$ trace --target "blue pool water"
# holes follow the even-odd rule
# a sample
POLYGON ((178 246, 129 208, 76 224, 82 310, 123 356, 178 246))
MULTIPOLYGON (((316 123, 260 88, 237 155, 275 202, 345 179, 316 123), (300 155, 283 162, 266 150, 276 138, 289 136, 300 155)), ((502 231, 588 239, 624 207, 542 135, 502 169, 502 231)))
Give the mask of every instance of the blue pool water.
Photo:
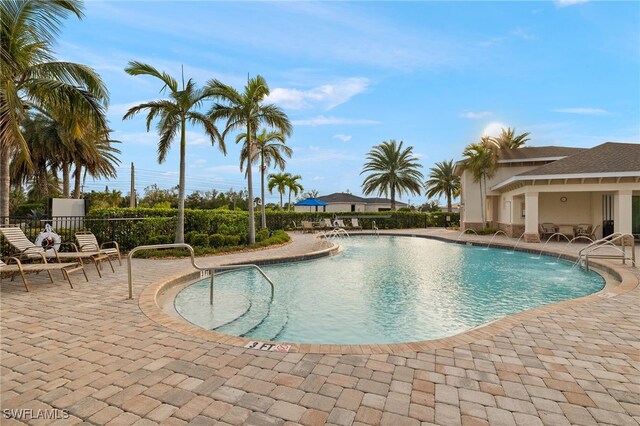
POLYGON ((340 240, 343 252, 335 256, 311 261, 262 268, 275 284, 275 299, 270 303, 270 286, 255 270, 245 270, 216 275, 214 306, 209 306, 209 280, 204 280, 182 290, 175 299, 175 307, 182 316, 196 325, 225 333, 263 340, 311 343, 394 343, 435 339, 450 336, 511 314, 538 306, 587 295, 603 289, 604 279, 596 273, 584 271, 570 263, 545 256, 447 243, 423 238, 358 236, 340 240))

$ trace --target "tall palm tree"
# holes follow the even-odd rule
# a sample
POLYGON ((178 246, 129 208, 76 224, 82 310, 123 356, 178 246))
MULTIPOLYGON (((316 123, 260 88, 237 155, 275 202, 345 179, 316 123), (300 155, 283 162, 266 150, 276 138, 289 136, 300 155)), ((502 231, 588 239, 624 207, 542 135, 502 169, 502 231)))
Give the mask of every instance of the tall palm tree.
POLYGON ((153 119, 158 118, 157 131, 160 137, 158 144, 158 163, 164 162, 171 146, 178 132, 180 133, 180 151, 179 184, 177 222, 175 242, 180 243, 184 242, 184 208, 185 190, 186 128, 187 122, 192 125, 199 125, 203 127, 213 146, 218 140, 218 148, 226 156, 225 144, 213 122, 206 116, 197 110, 210 95, 207 89, 198 89, 193 79, 189 79, 185 85, 182 77, 182 88, 172 76, 158 70, 150 65, 135 61, 131 61, 125 70, 130 76, 147 75, 159 79, 163 84, 161 92, 168 92, 168 98, 143 103, 129 109, 122 119, 129 119, 143 110, 147 111, 146 123, 148 132, 153 119))
POLYGON ((283 196, 286 190, 288 178, 291 176, 289 173, 277 173, 273 174, 268 174, 268 189, 270 193, 273 193, 273 190, 277 188, 278 192, 280 195, 280 208, 283 209, 283 196))
POLYGON ((22 0, 3 0, 0 4, 0 177, 0 215, 8 218, 10 183, 9 160, 16 151, 21 151, 27 164, 31 166, 29 150, 19 125, 31 107, 43 112, 60 114, 54 117, 77 136, 82 135, 84 129, 77 123, 76 118, 90 119, 95 128, 106 128, 105 107, 109 100, 106 87, 98 75, 89 67, 75 63, 54 61, 52 47, 60 28, 61 22, 70 15, 82 18, 82 3, 78 1, 22 0))
MULTIPOLYGON (((208 113, 213 122, 222 119, 226 119, 226 127, 222 134, 223 140, 228 132, 239 129, 245 130, 248 152, 254 152, 254 136, 260 126, 264 124, 287 136, 291 136, 292 126, 286 114, 278 107, 272 104, 265 104, 263 99, 271 93, 265 78, 259 75, 254 78, 249 78, 242 94, 232 87, 217 80, 210 80, 207 84, 207 88, 217 101, 208 113)), ((249 244, 255 243, 255 224, 251 167, 247 167, 247 176, 249 208, 249 244)))
POLYGON ((448 160, 440 162, 436 162, 434 167, 430 168, 429 179, 425 182, 426 196, 429 198, 437 196, 445 196, 447 200, 447 211, 451 213, 452 207, 452 198, 458 195, 460 191, 460 177, 455 174, 453 160, 448 160))
MULTIPOLYGON (((290 158, 293 152, 291 148, 285 145, 285 136, 279 132, 268 132, 265 128, 259 134, 255 135, 254 151, 252 155, 252 164, 260 163, 261 183, 261 227, 266 229, 265 174, 266 170, 270 167, 273 161, 274 166, 284 170, 286 163, 285 157, 290 158)), ((241 152, 240 167, 241 171, 243 170, 244 162, 249 160, 249 145, 245 142, 241 152)), ((236 139, 236 143, 242 140, 246 140, 246 133, 241 133, 236 139)))
POLYGON ((490 139, 486 136, 481 139, 480 143, 474 143, 467 146, 463 152, 465 159, 463 163, 463 167, 471 172, 474 182, 478 182, 480 186, 481 215, 483 226, 486 226, 486 210, 485 206, 486 190, 486 179, 494 176, 496 169, 496 158, 492 149, 490 139), (483 183, 484 185, 484 195, 483 192, 483 183))
POLYGON ((288 190, 288 210, 291 211, 291 195, 292 193, 296 196, 304 190, 303 186, 297 181, 303 178, 299 175, 294 175, 288 174, 286 181, 286 186, 288 190))
POLYGON ((503 127, 499 136, 490 138, 490 143, 499 149, 501 148, 512 149, 519 148, 531 139, 527 137, 531 134, 528 132, 518 135, 515 134, 515 128, 508 127, 506 130, 503 127))
POLYGON ((423 174, 418 170, 421 166, 417 158, 413 155, 411 146, 404 149, 402 140, 399 144, 394 140, 384 141, 379 145, 373 147, 367 155, 368 160, 360 174, 371 172, 364 180, 362 186, 364 195, 369 195, 375 191, 386 196, 390 193, 391 205, 391 210, 396 210, 396 195, 401 196, 404 192, 419 195, 422 184, 423 174))

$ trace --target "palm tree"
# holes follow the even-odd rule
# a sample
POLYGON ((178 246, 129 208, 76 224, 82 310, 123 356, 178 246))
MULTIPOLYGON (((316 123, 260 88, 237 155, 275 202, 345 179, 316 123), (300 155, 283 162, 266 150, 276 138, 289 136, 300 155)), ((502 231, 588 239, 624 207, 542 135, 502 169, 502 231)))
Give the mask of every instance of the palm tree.
POLYGON ((156 127, 160 138, 158 144, 158 163, 164 162, 177 133, 180 132, 180 151, 179 184, 177 223, 175 239, 176 244, 184 242, 184 210, 185 188, 186 128, 187 122, 192 125, 202 125, 213 146, 218 140, 218 148, 226 156, 225 144, 213 122, 197 110, 210 95, 207 89, 198 89, 193 79, 189 79, 185 85, 183 76, 181 90, 176 79, 166 73, 160 72, 153 66, 135 61, 131 61, 125 71, 132 76, 147 75, 159 79, 163 84, 161 92, 169 91, 168 98, 143 103, 129 109, 122 119, 129 119, 143 110, 147 110, 146 125, 149 132, 151 123, 156 118, 160 119, 156 127))
POLYGON ((373 172, 364 179, 362 186, 364 195, 369 195, 375 191, 386 196, 390 193, 391 205, 391 210, 396 210, 396 195, 401 196, 404 192, 419 195, 422 184, 423 175, 418 169, 420 165, 417 158, 412 154, 413 147, 408 147, 403 150, 403 142, 398 143, 394 140, 384 141, 379 145, 374 146, 367 156, 368 161, 365 165, 361 173, 373 172))
POLYGON ((430 198, 437 196, 445 196, 447 200, 447 211, 451 213, 452 207, 452 198, 458 195, 460 191, 460 177, 455 174, 453 160, 448 160, 440 162, 436 162, 434 167, 430 168, 429 179, 425 182, 426 196, 430 198))
MULTIPOLYGON (((244 128, 246 136, 246 144, 249 152, 254 152, 254 135, 263 123, 289 137, 292 131, 292 126, 286 114, 278 107, 272 104, 264 104, 265 97, 269 95, 270 90, 266 81, 261 75, 254 78, 249 78, 242 94, 233 88, 217 80, 212 80, 207 83, 207 88, 218 102, 209 111, 210 118, 214 121, 222 118, 227 120, 226 127, 222 134, 222 139, 231 131, 244 128)), ((253 244, 255 240, 255 222, 253 202, 249 202, 249 243, 253 244)), ((248 200, 253 200, 252 173, 251 167, 247 167, 248 200)))
POLYGON ((494 176, 496 169, 496 158, 492 150, 490 138, 485 136, 481 139, 480 143, 476 143, 468 145, 463 152, 463 156, 466 157, 463 163, 463 167, 471 172, 474 182, 478 182, 480 186, 480 192, 481 214, 482 222, 484 228, 486 225, 486 210, 484 205, 486 194, 486 179, 494 176), (483 183, 484 185, 484 196, 483 193, 483 183))
POLYGON ((489 139, 491 144, 500 149, 501 148, 512 149, 519 148, 525 144, 526 142, 530 140, 528 137, 531 134, 528 132, 515 136, 515 128, 508 127, 506 130, 503 127, 499 136, 497 137, 493 137, 489 139))
POLYGON ((107 131, 100 134, 89 134, 81 140, 75 141, 75 150, 71 153, 75 166, 74 177, 75 181, 74 194, 74 198, 79 199, 81 196, 81 182, 85 181, 87 174, 93 178, 111 178, 117 176, 116 167, 120 162, 116 155, 121 152, 111 144, 120 143, 120 141, 109 139, 107 131))
POLYGON ((10 159, 16 151, 20 151, 28 165, 32 166, 28 146, 19 127, 29 108, 48 113, 76 136, 83 135, 83 128, 75 119, 91 120, 95 129, 106 128, 105 108, 108 101, 108 93, 100 77, 89 67, 75 63, 54 61, 52 49, 62 21, 70 15, 82 18, 82 3, 75 1, 22 0, 3 0, 0 4, 0 69, 0 216, 9 217, 10 159))
POLYGON ((303 186, 297 181, 302 179, 301 175, 296 175, 292 176, 292 175, 287 173, 286 186, 288 189, 288 210, 291 211, 291 195, 292 193, 296 196, 304 190, 303 186))
POLYGON ((288 173, 278 173, 274 174, 268 174, 268 189, 270 193, 273 193, 273 189, 277 188, 278 192, 280 195, 280 208, 283 209, 283 196, 286 190, 287 186, 287 180, 291 175, 288 173))
MULTIPOLYGON (((274 166, 284 170, 286 163, 285 157, 290 158, 292 154, 292 149, 285 145, 285 136, 279 132, 271 132, 267 133, 267 129, 263 129, 260 134, 254 136, 254 150, 251 163, 254 164, 260 161, 261 185, 261 227, 266 229, 265 174, 266 170, 270 167, 273 161, 274 166)), ((243 170, 244 162, 249 158, 249 146, 246 142, 242 147, 241 156, 240 169, 243 170)), ((241 133, 236 139, 236 143, 242 140, 246 140, 246 133, 241 133)))

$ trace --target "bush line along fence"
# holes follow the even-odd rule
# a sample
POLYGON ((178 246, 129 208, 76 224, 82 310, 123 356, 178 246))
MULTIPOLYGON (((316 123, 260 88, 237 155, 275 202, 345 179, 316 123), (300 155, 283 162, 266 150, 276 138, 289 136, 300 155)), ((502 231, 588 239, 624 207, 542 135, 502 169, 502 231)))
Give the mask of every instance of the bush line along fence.
MULTIPOLYGON (((75 233, 81 230, 88 230, 94 233, 99 241, 118 241, 122 250, 127 251, 139 245, 173 242, 177 218, 175 209, 133 208, 92 209, 86 217, 22 218, 10 218, 9 223, 20 226, 31 241, 35 241, 39 233, 43 231, 46 223, 50 223, 56 233, 60 235, 63 242, 75 242, 75 233)), ((459 217, 458 213, 384 212, 346 212, 340 213, 318 212, 291 212, 271 211, 266 214, 268 230, 292 230, 303 221, 319 221, 325 218, 340 218, 344 219, 357 218, 363 229, 372 229, 373 222, 380 229, 420 228, 445 226, 450 223, 458 223, 459 217)), ((203 234, 239 237, 241 243, 248 240, 248 212, 225 210, 197 210, 185 209, 185 237, 187 241, 192 234, 203 234)), ((6 242, 2 240, 2 256, 8 255, 11 251, 6 242)), ((257 232, 260 226, 261 217, 258 211, 255 216, 257 232)))

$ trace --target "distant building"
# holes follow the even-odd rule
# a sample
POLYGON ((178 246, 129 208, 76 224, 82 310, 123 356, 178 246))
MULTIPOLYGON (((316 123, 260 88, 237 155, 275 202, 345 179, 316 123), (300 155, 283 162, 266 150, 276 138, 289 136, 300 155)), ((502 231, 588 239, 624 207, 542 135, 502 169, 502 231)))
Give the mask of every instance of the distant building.
MULTIPOLYGON (((366 212, 389 211, 391 208, 391 200, 386 198, 367 198, 359 197, 349 193, 334 193, 316 198, 328 204, 322 209, 327 212, 366 212)), ((295 212, 308 212, 310 208, 301 206, 295 206, 295 212)), ((407 207, 407 204, 396 200, 396 209, 407 207)))
POLYGON ((589 149, 552 146, 500 150, 495 176, 486 181, 487 193, 481 195, 479 183, 475 182, 470 172, 462 167, 462 162, 457 163, 456 170, 461 179, 461 225, 463 229, 479 229, 488 226, 504 230, 510 237, 517 237, 524 233, 524 239, 529 242, 540 241, 539 233, 543 223, 550 223, 565 229, 570 235, 572 227, 578 224, 590 224, 597 239, 615 232, 640 234, 640 144, 608 142, 589 149), (486 223, 482 223, 482 205, 485 209, 486 223))

